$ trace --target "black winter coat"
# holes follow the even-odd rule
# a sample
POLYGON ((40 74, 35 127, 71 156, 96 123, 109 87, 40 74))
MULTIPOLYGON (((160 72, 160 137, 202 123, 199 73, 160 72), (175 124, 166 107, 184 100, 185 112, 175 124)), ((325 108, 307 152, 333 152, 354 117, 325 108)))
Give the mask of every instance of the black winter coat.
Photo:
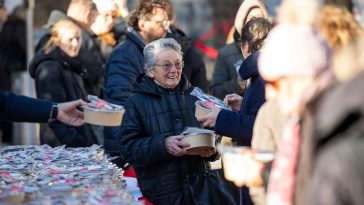
POLYGON ((67 16, 62 12, 54 9, 51 13, 47 23, 44 27, 46 31, 45 35, 41 38, 36 47, 37 52, 44 47, 51 36, 51 32, 50 30, 53 25, 60 20, 69 20, 78 25, 81 30, 82 43, 78 57, 81 63, 80 66, 82 67, 84 86, 88 94, 100 96, 102 91, 102 87, 104 76, 105 70, 104 68, 105 60, 102 55, 100 48, 100 43, 97 38, 97 36, 84 29, 81 25, 71 18, 67 16))
MULTIPOLYGON (((37 54, 30 64, 30 74, 35 80, 37 97, 55 102, 65 102, 80 99, 86 99, 86 95, 80 74, 80 66, 76 59, 68 57, 65 53, 58 48, 45 55, 41 50, 37 54)), ((93 144, 97 144, 97 140, 89 124, 78 127, 69 126, 57 120, 53 120, 47 124, 42 124, 40 132, 41 144, 48 144, 51 146, 65 145, 71 147, 77 147, 90 146, 93 144)))
MULTIPOLYGON (((187 127, 201 127, 194 115, 195 108, 194 104, 197 98, 189 94, 193 88, 183 75, 180 85, 173 90, 168 90, 156 85, 151 78, 141 75, 138 78, 135 90, 128 100, 126 106, 126 110, 121 128, 121 136, 119 146, 120 152, 130 164, 134 167, 140 188, 144 196, 151 200, 152 203, 160 205, 166 204, 196 204, 189 202, 193 197, 183 192, 188 192, 183 180, 189 175, 198 173, 210 169, 207 159, 197 156, 190 156, 176 157, 169 154, 166 150, 164 141, 166 137, 180 134, 187 127)), ((200 204, 207 204, 200 200, 200 204)))

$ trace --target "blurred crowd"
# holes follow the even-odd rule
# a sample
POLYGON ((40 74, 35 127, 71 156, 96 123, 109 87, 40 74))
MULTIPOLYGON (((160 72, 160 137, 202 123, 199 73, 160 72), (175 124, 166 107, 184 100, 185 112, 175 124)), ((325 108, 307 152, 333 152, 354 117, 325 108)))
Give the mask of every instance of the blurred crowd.
MULTIPOLYGON (((28 72, 35 84, 37 98, 59 103, 81 99, 86 100, 88 95, 94 95, 111 103, 124 106, 126 111, 121 126, 109 127, 87 124, 75 127, 58 120, 52 120, 41 124, 39 131, 40 143, 52 146, 83 147, 100 144, 117 165, 125 169, 134 168, 142 193, 154 204, 272 204, 276 205, 323 204, 361 204, 364 200, 364 159, 361 155, 364 150, 364 98, 361 87, 364 82, 364 31, 362 26, 364 5, 361 1, 339 0, 316 1, 312 0, 283 0, 272 17, 269 1, 245 0, 241 3, 224 46, 219 50, 211 81, 208 83, 205 63, 192 38, 176 25, 176 16, 172 0, 138 0, 134 8, 128 9, 126 0, 71 0, 65 13, 54 9, 43 27, 45 32, 35 47, 36 54, 27 66, 26 59, 26 39, 24 7, 17 8, 8 16, 4 0, 0 0, 0 91, 12 91, 12 80, 18 72, 28 72), (275 152, 275 160, 262 163, 247 153, 239 170, 243 176, 233 181, 236 186, 224 179, 221 166, 211 171, 210 163, 220 158, 215 149, 205 149, 193 156, 187 154, 186 149, 189 145, 182 141, 180 134, 187 127, 209 128, 222 138, 222 143, 249 147, 253 150, 275 152), (196 97, 189 95, 195 86, 227 103, 233 110, 225 110, 212 105, 208 114, 199 118, 194 117, 196 97)), ((0 121, 2 142, 12 143, 12 128, 10 122, 0 121)))

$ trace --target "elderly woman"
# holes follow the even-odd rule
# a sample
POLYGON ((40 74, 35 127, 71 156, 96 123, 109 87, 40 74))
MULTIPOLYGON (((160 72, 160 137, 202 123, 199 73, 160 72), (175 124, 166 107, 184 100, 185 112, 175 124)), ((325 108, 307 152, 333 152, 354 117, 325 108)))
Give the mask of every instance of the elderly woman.
POLYGON ((138 77, 132 94, 127 101, 120 139, 119 148, 122 155, 134 168, 141 191, 152 203, 160 205, 181 204, 213 204, 213 200, 223 200, 224 204, 231 204, 224 191, 220 190, 215 176, 211 173, 208 161, 216 158, 215 150, 205 149, 198 155, 186 155, 185 149, 190 145, 183 142, 180 135, 186 127, 201 127, 194 116, 195 109, 194 103, 197 99, 189 93, 194 89, 182 73, 183 65, 181 47, 174 39, 164 38, 155 41, 147 45, 144 49, 145 65, 145 73, 138 77))

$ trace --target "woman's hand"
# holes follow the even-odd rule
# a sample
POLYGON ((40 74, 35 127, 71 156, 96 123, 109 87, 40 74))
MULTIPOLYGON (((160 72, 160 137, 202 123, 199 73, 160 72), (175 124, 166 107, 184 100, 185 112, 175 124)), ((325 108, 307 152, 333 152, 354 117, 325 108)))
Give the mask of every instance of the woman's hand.
POLYGON ((180 140, 184 137, 180 135, 175 135, 177 136, 170 136, 164 139, 166 149, 168 153, 174 156, 179 157, 184 155, 188 152, 185 151, 186 148, 190 146, 191 145, 187 143, 180 140))
POLYGON ((239 112, 240 111, 243 99, 243 97, 239 95, 234 93, 235 94, 230 94, 226 95, 224 99, 224 103, 225 103, 233 108, 234 110, 239 112))

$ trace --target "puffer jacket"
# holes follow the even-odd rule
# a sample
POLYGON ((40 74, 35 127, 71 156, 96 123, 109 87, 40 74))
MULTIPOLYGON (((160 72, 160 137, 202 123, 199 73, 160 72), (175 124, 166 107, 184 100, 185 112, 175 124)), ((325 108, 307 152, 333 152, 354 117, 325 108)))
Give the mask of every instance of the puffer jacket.
MULTIPOLYGON (((129 28, 125 33, 126 39, 114 48, 106 65, 106 71, 104 85, 104 99, 109 102, 124 106, 127 99, 133 90, 133 86, 138 75, 144 72, 143 65, 144 67, 144 62, 143 49, 145 45, 139 33, 129 28)), ((118 144, 120 133, 120 126, 113 127, 104 127, 104 147, 107 153, 114 155, 118 155, 118 144)))
MULTIPOLYGON (((56 48, 46 55, 41 51, 35 56, 30 65, 30 74, 35 80, 37 97, 39 98, 48 100, 54 102, 65 102, 80 99, 86 99, 86 95, 80 74, 81 72, 79 64, 75 58, 71 58, 58 48, 56 48)), ((93 144, 97 144, 97 140, 89 124, 78 127, 69 126, 57 120, 53 120, 46 124, 42 124, 40 131, 41 144, 48 144, 51 146, 65 145, 69 147, 77 147, 90 146, 93 144)))
MULTIPOLYGON (((186 127, 201 127, 194 115, 195 110, 194 103, 197 99, 190 94, 193 88, 184 75, 180 84, 174 90, 168 90, 159 86, 150 78, 144 75, 138 77, 136 86, 126 105, 126 110, 121 128, 121 136, 119 145, 119 149, 124 158, 134 167, 140 188, 144 196, 151 200, 152 203, 160 205, 166 204, 195 204, 187 201, 191 200, 192 196, 188 196, 184 181, 190 175, 196 173, 203 172, 211 168, 206 160, 211 160, 215 157, 205 158, 197 156, 190 156, 176 157, 169 154, 166 150, 164 141, 166 137, 181 134, 186 127)), ((205 204, 200 198, 199 204, 205 204)))

